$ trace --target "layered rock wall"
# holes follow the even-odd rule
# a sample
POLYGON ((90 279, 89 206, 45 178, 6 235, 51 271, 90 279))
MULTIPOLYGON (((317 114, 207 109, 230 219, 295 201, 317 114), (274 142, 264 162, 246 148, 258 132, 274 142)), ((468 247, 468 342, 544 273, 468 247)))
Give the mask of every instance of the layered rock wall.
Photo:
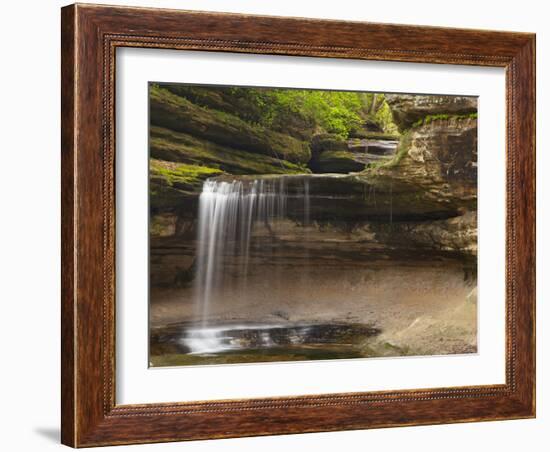
MULTIPOLYGON (((369 255, 420 256, 424 253, 461 259, 470 267, 474 266, 477 250, 477 100, 469 97, 386 95, 396 123, 402 132, 398 144, 395 137, 367 130, 368 137, 344 139, 325 133, 285 134, 250 125, 235 115, 230 115, 230 100, 227 94, 204 98, 196 105, 178 91, 158 89, 151 97, 152 123, 150 134, 151 174, 151 264, 155 278, 152 284, 187 284, 193 277, 198 197, 204 180, 212 177, 247 180, 284 177, 288 194, 287 205, 289 226, 279 239, 283 250, 307 249, 310 256, 340 255, 342 259, 364 259, 369 255), (303 178, 309 181, 309 215, 311 223, 304 229, 303 178), (388 151, 388 142, 395 142, 395 149, 388 151), (383 156, 378 160, 368 155, 383 156)), ((259 228, 255 234, 266 233, 259 228)))

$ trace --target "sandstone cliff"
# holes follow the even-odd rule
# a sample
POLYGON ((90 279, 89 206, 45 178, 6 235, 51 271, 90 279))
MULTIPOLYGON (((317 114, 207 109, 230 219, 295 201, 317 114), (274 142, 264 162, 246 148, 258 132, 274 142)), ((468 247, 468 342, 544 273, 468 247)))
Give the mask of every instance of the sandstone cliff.
MULTIPOLYGON (((363 130, 346 139, 333 133, 321 132, 299 116, 293 116, 287 131, 281 123, 271 130, 245 120, 253 107, 243 114, 235 105, 243 107, 245 100, 232 98, 229 91, 208 94, 186 87, 166 89, 159 87, 151 90, 150 169, 152 263, 158 283, 172 282, 175 272, 187 272, 192 267, 197 204, 203 181, 211 177, 247 180, 262 178, 285 178, 288 195, 288 216, 290 221, 300 222, 304 215, 300 192, 304 179, 309 180, 311 223, 307 232, 316 253, 334 253, 333 236, 337 232, 343 255, 363 255, 362 251, 402 255, 430 252, 450 255, 473 263, 477 254, 477 104, 475 98, 442 96, 385 95, 401 134, 385 133, 365 120, 363 130)), ((280 238, 291 246, 305 246, 299 230, 294 228, 292 233, 280 238)))

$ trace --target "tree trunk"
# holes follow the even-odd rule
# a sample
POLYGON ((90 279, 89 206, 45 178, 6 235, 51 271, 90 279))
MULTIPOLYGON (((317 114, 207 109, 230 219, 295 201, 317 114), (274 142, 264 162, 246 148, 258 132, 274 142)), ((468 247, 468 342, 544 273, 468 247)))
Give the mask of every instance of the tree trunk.
POLYGON ((376 113, 377 101, 377 93, 373 93, 373 97, 369 113, 370 115, 374 115, 376 113))

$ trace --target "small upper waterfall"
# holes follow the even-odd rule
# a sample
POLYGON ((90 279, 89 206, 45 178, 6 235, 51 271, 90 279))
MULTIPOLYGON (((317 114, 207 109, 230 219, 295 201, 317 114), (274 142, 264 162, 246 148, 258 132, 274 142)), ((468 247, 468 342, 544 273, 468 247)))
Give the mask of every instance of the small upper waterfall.
POLYGON ((300 178, 297 185, 295 180, 291 194, 288 190, 286 176, 248 180, 208 180, 204 182, 199 202, 197 245, 197 260, 194 290, 197 324, 203 328, 207 328, 213 302, 222 302, 224 288, 238 284, 238 290, 245 292, 249 270, 249 263, 254 237, 254 230, 264 227, 264 234, 271 238, 270 247, 277 246, 276 234, 281 223, 287 216, 287 200, 291 198, 302 205, 303 215, 302 223, 307 226, 310 221, 309 181, 307 177, 300 178))

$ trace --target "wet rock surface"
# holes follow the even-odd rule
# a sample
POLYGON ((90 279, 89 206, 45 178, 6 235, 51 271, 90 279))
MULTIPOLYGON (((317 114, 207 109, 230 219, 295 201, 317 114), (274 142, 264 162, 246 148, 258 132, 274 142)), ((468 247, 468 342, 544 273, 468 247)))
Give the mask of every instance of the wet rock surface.
MULTIPOLYGON (((206 364, 244 362, 250 359, 255 362, 283 360, 289 361, 361 358, 368 357, 371 353, 376 356, 373 348, 377 343, 372 339, 382 333, 379 329, 368 325, 348 323, 329 323, 325 324, 273 325, 221 325, 206 326, 203 330, 182 323, 152 330, 150 338, 150 359, 153 364, 160 365, 206 364), (370 341, 371 348, 364 345, 370 341)), ((387 342, 381 347, 388 348, 387 342)))
POLYGON ((202 354, 223 353, 241 349, 251 350, 273 348, 288 346, 318 347, 328 344, 351 346, 361 344, 365 339, 381 334, 379 329, 369 325, 348 323, 332 323, 316 324, 305 324, 270 325, 244 324, 206 325, 201 329, 194 325, 178 324, 152 330, 151 336, 152 354, 159 354, 158 349, 165 351, 169 349, 178 353, 193 353, 202 354))
POLYGON ((348 147, 349 151, 355 154, 357 159, 366 164, 387 161, 394 157, 399 143, 397 140, 387 140, 363 138, 364 139, 352 139, 348 141, 348 147))
POLYGON ((346 140, 330 134, 322 134, 314 136, 312 142, 312 157, 308 165, 311 170, 315 173, 340 173, 344 174, 363 171, 370 163, 388 161, 395 155, 398 143, 393 136, 384 136, 384 134, 376 132, 370 138, 367 131, 364 138, 351 138, 346 140))

